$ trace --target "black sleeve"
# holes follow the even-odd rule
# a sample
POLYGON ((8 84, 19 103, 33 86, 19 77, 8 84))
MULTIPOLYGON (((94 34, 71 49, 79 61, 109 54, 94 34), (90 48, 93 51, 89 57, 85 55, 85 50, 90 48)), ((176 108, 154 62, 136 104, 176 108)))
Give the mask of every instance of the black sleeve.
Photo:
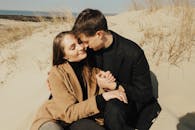
POLYGON ((101 93, 101 95, 97 95, 96 98, 97 108, 98 106, 99 111, 103 112, 106 104, 106 102, 102 95, 101 93))
POLYGON ((150 101, 153 96, 152 91, 152 87, 150 73, 149 66, 146 58, 143 51, 142 52, 141 54, 137 56, 136 60, 134 62, 132 69, 132 84, 119 83, 124 87, 126 94, 127 92, 128 99, 130 99, 137 102, 145 103, 150 101))

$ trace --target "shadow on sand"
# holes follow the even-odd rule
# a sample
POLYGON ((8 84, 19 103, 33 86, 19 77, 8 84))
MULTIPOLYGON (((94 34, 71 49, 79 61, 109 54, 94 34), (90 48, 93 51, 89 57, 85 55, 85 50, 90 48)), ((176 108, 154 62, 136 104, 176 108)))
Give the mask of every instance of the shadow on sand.
POLYGON ((193 113, 188 113, 185 115, 181 117, 180 116, 179 123, 177 125, 177 130, 195 130, 195 112, 191 112, 193 113))

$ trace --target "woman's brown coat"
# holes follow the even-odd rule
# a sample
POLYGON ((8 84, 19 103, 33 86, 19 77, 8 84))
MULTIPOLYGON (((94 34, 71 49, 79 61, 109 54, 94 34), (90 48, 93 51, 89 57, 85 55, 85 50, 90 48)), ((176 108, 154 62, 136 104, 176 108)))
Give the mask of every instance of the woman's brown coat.
POLYGON ((84 101, 83 100, 83 96, 81 87, 79 82, 74 71, 71 66, 67 63, 64 63, 64 64, 52 67, 48 78, 53 98, 51 100, 47 100, 41 107, 38 111, 34 121, 31 127, 31 130, 38 130, 39 127, 45 122, 53 120, 61 120, 67 123, 71 123, 80 119, 94 115, 99 113, 96 102, 95 95, 97 95, 103 92, 103 90, 98 88, 96 84, 95 75, 98 71, 97 69, 93 69, 92 71, 92 75, 90 76, 93 80, 90 84, 89 77, 87 80, 86 75, 88 74, 84 74, 85 80, 87 84, 88 95, 88 99, 84 101))

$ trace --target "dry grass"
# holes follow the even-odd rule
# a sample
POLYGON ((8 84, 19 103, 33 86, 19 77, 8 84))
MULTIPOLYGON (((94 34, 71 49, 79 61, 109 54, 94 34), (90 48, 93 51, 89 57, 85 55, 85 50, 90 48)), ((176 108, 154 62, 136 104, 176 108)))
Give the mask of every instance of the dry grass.
POLYGON ((129 11, 135 10, 139 10, 144 8, 142 4, 135 0, 131 0, 131 5, 129 9, 129 11))
MULTIPOLYGON (((73 23, 74 19, 74 18, 71 13, 65 13, 57 16, 53 14, 52 17, 33 17, 33 20, 37 20, 36 22, 28 21, 9 20, 5 19, 0 19, 0 32, 1 30, 0 37, 0 70, 4 71, 1 71, 0 80, 0 86, 4 86, 13 73, 17 66, 16 62, 17 62, 18 57, 17 53, 17 48, 21 42, 15 42, 17 41, 31 35, 36 32, 39 32, 51 27, 51 29, 50 30, 55 32, 55 29, 59 31, 63 29, 68 25, 70 25, 66 23, 73 23)), ((50 60, 49 61, 45 61, 43 62, 42 60, 38 59, 37 63, 41 70, 45 69, 48 65, 48 63, 50 60)), ((48 33, 52 33, 54 32, 50 32, 48 33)))
POLYGON ((1 47, 5 45, 5 44, 9 42, 13 42, 18 40, 26 36, 28 36, 32 34, 33 28, 31 26, 27 25, 22 25, 24 26, 18 25, 20 26, 16 25, 12 25, 10 26, 6 26, 1 28, 0 41, 0 45, 1 47))
POLYGON ((40 31, 50 26, 57 25, 62 25, 65 23, 73 23, 74 21, 74 17, 71 12, 66 11, 62 13, 50 13, 50 17, 36 16, 37 22, 24 22, 22 21, 6 20, 12 24, 1 23, 4 21, 0 21, 0 32, 1 30, 0 37, 0 48, 4 47, 7 43, 11 43, 24 38, 31 35, 36 31, 40 31))
POLYGON ((16 61, 18 57, 17 57, 15 49, 15 45, 11 45, 11 46, 8 47, 10 48, 6 47, 3 49, 1 49, 0 54, 0 68, 1 72, 0 79, 0 86, 3 86, 6 81, 7 83, 8 78, 12 73, 15 68, 16 70, 16 61))
POLYGON ((157 10, 162 7, 161 1, 159 0, 145 0, 146 2, 146 4, 150 12, 151 11, 152 12, 157 10))
POLYGON ((35 32, 40 31, 46 27, 40 22, 36 22, 26 21, 28 22, 14 20, 0 19, 0 32, 1 30, 0 37, 0 49, 12 45, 10 44, 14 44, 15 42, 28 36, 30 36, 35 32))
MULTIPOLYGON (((149 21, 151 22, 150 24, 144 23, 143 19, 139 24, 139 31, 144 33, 143 34, 143 39, 140 40, 140 44, 141 46, 148 45, 151 47, 150 55, 153 63, 155 59, 156 66, 157 65, 158 65, 163 61, 168 61, 170 64, 178 66, 182 61, 190 61, 192 52, 192 49, 195 44, 194 40, 195 32, 194 8, 192 7, 191 6, 188 0, 172 0, 170 4, 166 7, 162 4, 162 0, 147 0, 148 10, 149 11, 148 15, 148 19, 151 19, 151 12, 153 12, 153 14, 157 13, 162 7, 167 9, 167 15, 170 15, 172 18, 177 19, 177 24, 172 21, 171 25, 170 22, 167 18, 167 23, 164 23, 159 20, 157 25, 158 26, 152 25, 157 23, 151 23, 154 21, 149 21), (163 29, 166 28, 166 31, 163 29)), ((134 1, 133 5, 137 5, 135 7, 136 9, 138 5, 134 1)), ((161 17, 160 15, 159 18, 161 17)))
POLYGON ((169 56, 168 59, 171 64, 176 64, 186 59, 189 61, 190 61, 191 55, 193 44, 193 39, 195 35, 194 35, 195 33, 193 27, 194 23, 193 18, 193 12, 192 8, 188 8, 183 8, 179 9, 181 10, 183 14, 181 15, 180 22, 181 20, 179 31, 178 29, 178 33, 174 39, 174 41, 170 42, 169 52, 169 56))
POLYGON ((67 11, 61 11, 57 12, 50 12, 49 21, 48 18, 40 16, 38 18, 41 23, 46 27, 53 25, 62 25, 66 23, 70 23, 70 24, 74 22, 75 18, 72 13, 73 12, 67 11))
POLYGON ((19 45, 16 41, 24 38, 31 35, 35 30, 40 28, 40 25, 36 23, 30 22, 26 22, 10 20, 1 19, 0 22, 1 23, 0 28, 1 33, 0 34, 0 64, 1 64, 0 68, 2 71, 1 70, 0 83, 2 84, 6 82, 9 75, 13 72, 16 67, 16 60, 18 59, 17 52, 17 48, 19 45))
POLYGON ((148 9, 150 11, 155 11, 160 8, 162 7, 162 2, 161 1, 163 0, 146 0, 142 1, 136 0, 131 0, 131 5, 129 9, 130 11, 133 10, 137 10, 148 9))

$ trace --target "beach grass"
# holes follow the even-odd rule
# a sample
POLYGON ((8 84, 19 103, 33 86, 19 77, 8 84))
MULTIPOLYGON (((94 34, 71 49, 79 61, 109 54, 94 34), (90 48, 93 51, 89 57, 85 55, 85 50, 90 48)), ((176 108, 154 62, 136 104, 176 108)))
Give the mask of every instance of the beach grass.
POLYGON ((1 30, 0 39, 0 47, 4 47, 6 44, 14 42, 24 38, 31 35, 38 30, 39 31, 40 31, 50 26, 57 25, 62 25, 65 23, 73 23, 74 19, 74 17, 71 12, 66 12, 68 11, 56 15, 56 13, 52 13, 51 11, 50 16, 24 16, 18 15, 12 16, 6 15, 8 16, 1 16, 1 18, 7 19, 8 23, 9 22, 14 24, 9 25, 3 22, 5 22, 4 20, 0 21, 0 32, 1 30))
MULTIPOLYGON (((178 65, 183 61, 190 61, 191 59, 192 49, 195 44, 194 38, 195 34, 195 16, 194 12, 195 12, 194 8, 189 1, 190 0, 171 0, 169 4, 164 4, 162 0, 146 0, 146 3, 147 7, 134 0, 132 0, 131 10, 136 9, 134 10, 144 9, 148 12, 147 17, 148 15, 148 20, 151 19, 152 15, 161 11, 161 9, 167 10, 167 12, 165 11, 163 12, 168 14, 166 15, 168 16, 172 16, 172 18, 179 19, 174 21, 178 23, 171 22, 171 25, 169 19, 161 21, 159 20, 157 25, 156 26, 154 21, 150 24, 146 23, 146 21, 142 20, 144 21, 139 22, 139 31, 142 32, 144 37, 140 40, 140 46, 149 45, 152 47, 150 57, 154 61, 156 65, 159 65, 160 63, 165 61, 170 63, 172 65, 178 65), (162 22, 165 21, 164 23, 162 22)), ((160 12, 158 18, 161 19, 160 12)))

